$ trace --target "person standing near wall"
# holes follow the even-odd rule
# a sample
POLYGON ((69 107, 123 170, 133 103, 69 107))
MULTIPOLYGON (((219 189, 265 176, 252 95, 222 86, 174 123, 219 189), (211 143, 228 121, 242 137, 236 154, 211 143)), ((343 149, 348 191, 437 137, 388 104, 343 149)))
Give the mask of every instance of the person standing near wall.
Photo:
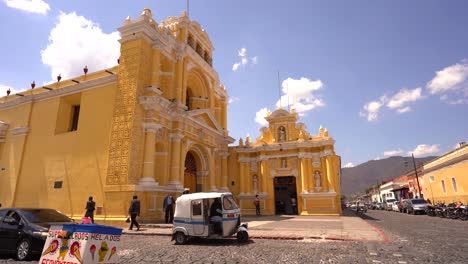
POLYGON ((255 206, 256 210, 256 215, 258 216, 262 215, 260 213, 260 201, 258 197, 258 195, 256 195, 254 200, 253 202, 255 206))
POLYGON ((130 230, 132 230, 134 224, 137 228, 137 231, 139 231, 140 227, 139 223, 137 222, 136 217, 140 215, 140 201, 139 201, 137 196, 135 195, 134 195, 129 209, 129 213, 131 217, 131 223, 129 229, 130 230))
POLYGON ((94 217, 95 203, 92 196, 90 196, 86 205, 86 210, 85 217, 87 217, 91 218, 91 221, 94 225, 94 217))
POLYGON ((163 204, 163 208, 165 212, 165 223, 172 223, 173 221, 173 212, 174 200, 171 194, 168 194, 165 198, 163 204))

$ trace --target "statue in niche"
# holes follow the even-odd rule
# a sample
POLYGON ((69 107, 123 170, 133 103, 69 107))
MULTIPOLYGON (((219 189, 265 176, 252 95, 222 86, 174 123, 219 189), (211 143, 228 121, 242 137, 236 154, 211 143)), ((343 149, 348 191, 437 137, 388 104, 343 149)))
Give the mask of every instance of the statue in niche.
POLYGON ((258 178, 257 176, 253 176, 252 181, 253 185, 252 188, 253 186, 253 191, 254 193, 258 193, 258 178))
POLYGON ((280 126, 279 129, 278 137, 278 141, 281 142, 286 140, 286 132, 284 127, 282 126, 280 126))
POLYGON ((315 187, 321 187, 321 175, 319 171, 315 171, 314 176, 315 183, 315 187))
POLYGON ((281 168, 286 168, 287 166, 287 161, 284 157, 282 160, 281 158, 281 168))

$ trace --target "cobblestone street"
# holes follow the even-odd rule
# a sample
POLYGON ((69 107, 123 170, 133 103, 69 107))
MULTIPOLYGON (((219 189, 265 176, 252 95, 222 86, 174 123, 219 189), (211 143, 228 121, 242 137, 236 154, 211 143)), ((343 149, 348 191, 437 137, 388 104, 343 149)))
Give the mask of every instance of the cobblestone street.
MULTIPOLYGON (((278 240, 256 239, 240 246, 235 239, 215 240, 195 240, 186 245, 178 246, 174 245, 169 236, 131 235, 127 234, 122 236, 120 256, 120 263, 402 263, 468 263, 468 238, 466 234, 468 227, 468 222, 430 217, 423 215, 408 215, 394 212, 378 211, 368 211, 362 218, 383 231, 390 239, 389 243, 381 242, 338 241, 320 239, 290 240, 278 240)), ((3 257, 0 263, 35 263, 33 262, 19 262, 3 257)), ((348 212, 349 217, 355 217, 353 212, 348 212)))

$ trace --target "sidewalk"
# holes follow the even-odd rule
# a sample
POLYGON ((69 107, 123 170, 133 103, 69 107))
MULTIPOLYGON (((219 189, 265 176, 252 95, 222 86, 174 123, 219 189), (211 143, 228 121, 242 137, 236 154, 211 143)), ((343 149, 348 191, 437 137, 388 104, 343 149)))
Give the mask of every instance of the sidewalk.
MULTIPOLYGON (((360 218, 348 213, 347 216, 272 216, 249 216, 241 218, 243 223, 248 223, 249 235, 251 239, 282 239, 289 240, 320 239, 350 241, 385 242, 389 242, 388 237, 382 231, 360 218)), ((139 231, 132 231, 124 229, 123 234, 142 235, 154 235, 171 236, 172 232, 172 224, 142 224, 139 231)))

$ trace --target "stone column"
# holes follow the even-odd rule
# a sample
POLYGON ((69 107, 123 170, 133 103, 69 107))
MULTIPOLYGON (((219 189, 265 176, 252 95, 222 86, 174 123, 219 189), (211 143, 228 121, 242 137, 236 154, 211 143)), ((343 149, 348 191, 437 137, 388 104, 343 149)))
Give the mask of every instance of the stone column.
POLYGON ((246 180, 247 182, 246 175, 246 164, 248 164, 244 161, 243 161, 240 159, 240 194, 246 194, 247 192, 247 187, 246 180))
POLYGON ((227 187, 228 183, 228 168, 227 159, 229 155, 229 153, 227 152, 222 152, 224 153, 220 153, 221 163, 221 186, 220 186, 222 191, 229 191, 229 188, 227 187))
POLYGON ((180 187, 181 185, 180 179, 181 175, 179 175, 180 173, 181 159, 180 161, 181 145, 181 140, 183 137, 183 135, 178 133, 172 133, 170 134, 171 142, 171 161, 170 159, 171 168, 170 173, 171 171, 170 179, 168 185, 173 186, 180 187))
POLYGON ((306 193, 308 192, 307 187, 307 183, 306 179, 307 175, 307 170, 306 159, 302 157, 299 158, 300 162, 300 169, 301 185, 302 189, 301 191, 302 193, 306 193))
POLYGON ((144 122, 143 127, 145 131, 145 140, 144 155, 143 172, 142 177, 145 178, 153 178, 154 180, 154 163, 155 157, 154 159, 156 135, 155 137, 155 135, 157 131, 161 126, 160 124, 152 123, 145 123, 144 122))
POLYGON ((270 178, 270 174, 269 161, 267 158, 261 158, 260 161, 260 171, 259 175, 261 175, 260 182, 261 180, 261 188, 262 192, 260 192, 265 194, 268 193, 268 183, 270 178))
POLYGON ((160 62, 161 64, 160 57, 160 53, 161 53, 159 49, 153 49, 153 62, 151 80, 151 85, 156 88, 161 88, 160 85, 160 62))
POLYGON ((330 192, 334 192, 335 191, 334 178, 334 172, 333 165, 332 161, 331 156, 327 156, 326 158, 327 176, 329 184, 329 190, 330 192))

